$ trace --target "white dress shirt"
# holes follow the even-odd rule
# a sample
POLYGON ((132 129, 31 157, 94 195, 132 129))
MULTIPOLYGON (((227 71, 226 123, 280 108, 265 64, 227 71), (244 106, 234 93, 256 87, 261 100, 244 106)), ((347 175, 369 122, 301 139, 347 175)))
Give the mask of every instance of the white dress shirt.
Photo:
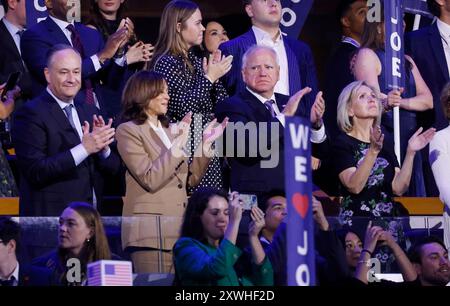
POLYGON ((148 123, 150 126, 155 132, 168 150, 169 149, 172 147, 172 143, 166 133, 166 132, 162 126, 160 121, 158 119, 158 123, 156 127, 152 122, 148 121, 148 123))
MULTIPOLYGON (((258 94, 247 87, 247 90, 252 94, 267 108, 265 104, 265 102, 269 100, 273 100, 274 102, 272 105, 276 115, 276 117, 283 127, 285 126, 285 115, 281 113, 276 102, 275 94, 274 93, 270 99, 268 99, 258 94)), ((321 143, 326 140, 326 135, 324 125, 323 123, 321 127, 318 131, 312 128, 311 129, 311 134, 310 141, 313 143, 321 143)))
POLYGON ((9 277, 8 279, 1 279, 0 277, 0 280, 7 281, 11 280, 14 276, 14 281, 15 279, 13 286, 18 286, 19 280, 19 264, 18 261, 16 267, 13 272, 9 277))
POLYGON ((446 62, 448 68, 449 74, 450 76, 450 26, 439 19, 438 18, 436 23, 440 34, 442 43, 444 51, 446 62))
POLYGON ((19 54, 21 54, 20 43, 20 35, 17 33, 25 29, 21 28, 20 28, 16 26, 11 23, 5 18, 2 19, 2 20, 5 26, 13 39, 18 50, 19 54))
POLYGON ((280 30, 277 40, 273 41, 272 37, 266 32, 256 26, 252 26, 253 31, 256 39, 257 45, 267 46, 273 48, 277 54, 280 66, 280 78, 275 87, 274 92, 286 95, 290 95, 289 88, 289 74, 288 61, 282 33, 280 30))

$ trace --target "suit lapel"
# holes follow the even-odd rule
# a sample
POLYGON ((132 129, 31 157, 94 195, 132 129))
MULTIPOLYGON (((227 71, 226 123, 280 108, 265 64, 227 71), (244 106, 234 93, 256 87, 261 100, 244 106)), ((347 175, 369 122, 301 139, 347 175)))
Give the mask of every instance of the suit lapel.
POLYGON ((449 73, 445 55, 439 30, 436 23, 430 28, 429 36, 431 48, 433 52, 435 58, 437 62, 440 69, 439 69, 443 75, 445 80, 449 80, 449 73))
POLYGON ((15 58, 21 58, 21 56, 19 50, 18 50, 13 38, 3 22, 3 20, 1 20, 0 25, 0 36, 2 43, 3 48, 7 48, 8 49, 13 53, 15 58))
POLYGON ((45 91, 44 96, 45 94, 45 99, 48 103, 51 114, 55 120, 61 131, 63 131, 69 141, 75 145, 80 143, 80 139, 78 133, 73 129, 68 120, 64 112, 60 107, 56 101, 45 91))
POLYGON ((71 46, 72 45, 71 43, 58 25, 49 17, 47 17, 43 22, 47 29, 51 34, 48 34, 55 38, 55 40, 59 41, 63 41, 67 44, 71 46))
POLYGON ((247 90, 244 90, 246 91, 242 93, 242 96, 243 100, 247 102, 248 104, 253 110, 254 115, 258 118, 263 118, 265 119, 260 121, 271 121, 272 117, 272 116, 269 110, 265 107, 263 103, 259 100, 251 93, 247 90))
MULTIPOLYGON (((141 131, 141 133, 147 140, 147 141, 155 151, 157 151, 158 155, 162 152, 167 150, 166 146, 164 144, 157 133, 153 130, 147 122, 138 126, 141 131)), ((172 141, 172 139, 170 133, 165 129, 166 133, 171 141, 172 141)))
POLYGON ((289 74, 289 86, 290 92, 294 92, 294 88, 302 88, 302 82, 299 71, 300 71, 298 64, 298 61, 293 49, 292 49, 288 39, 285 35, 283 39, 284 44, 287 58, 289 74))

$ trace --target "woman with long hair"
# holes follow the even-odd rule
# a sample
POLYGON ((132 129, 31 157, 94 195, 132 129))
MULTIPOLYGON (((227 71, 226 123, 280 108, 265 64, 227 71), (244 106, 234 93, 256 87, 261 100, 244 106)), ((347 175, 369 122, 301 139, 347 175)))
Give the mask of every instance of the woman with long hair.
MULTIPOLYGON (((226 91, 219 79, 231 69, 232 56, 222 57, 219 50, 207 58, 199 58, 193 50, 202 44, 204 28, 202 24, 202 16, 197 4, 188 0, 175 0, 169 2, 164 9, 161 18, 159 34, 150 68, 164 75, 168 85, 168 91, 171 101, 168 110, 168 115, 179 122, 187 113, 192 112, 194 117, 194 123, 192 129, 193 138, 190 149, 191 155, 201 142, 203 127, 211 121, 215 105, 227 97, 226 91)), ((219 157, 214 157, 205 175, 197 187, 208 186, 220 188, 224 185, 219 157)))
MULTIPOLYGON (((400 107, 400 142, 401 153, 398 160, 402 161, 405 157, 408 143, 408 139, 412 136, 419 127, 417 120, 418 112, 426 111, 433 108, 433 98, 430 91, 411 57, 405 55, 405 87, 403 88, 390 90, 387 86, 385 78, 385 70, 387 66, 385 62, 385 33, 384 12, 381 8, 381 20, 378 22, 366 19, 363 32, 361 47, 356 56, 354 64, 353 71, 356 80, 361 80, 374 87, 379 94, 385 111, 382 118, 382 125, 389 134, 393 134, 393 115, 392 108, 397 106, 400 107)), ((426 196, 425 184, 423 174, 421 154, 417 154, 415 158, 411 184, 408 193, 411 196, 426 196)))
POLYGON ((165 116, 170 105, 167 83, 162 74, 152 71, 140 71, 131 77, 125 87, 122 100, 123 106, 122 124, 117 128, 116 136, 118 150, 127 168, 122 227, 122 247, 131 254, 135 269, 139 273, 168 272, 172 264, 171 250, 178 233, 179 225, 176 218, 183 215, 187 200, 186 187, 195 186, 199 183, 207 168, 212 156, 212 146, 215 139, 221 136, 228 120, 215 127, 215 120, 207 126, 202 136, 202 143, 197 149, 195 156, 189 161, 190 154, 186 148, 190 129, 191 113, 186 114, 179 124, 169 124, 169 119, 165 116), (161 216, 176 217, 170 223, 160 219, 161 216), (162 226, 156 226, 160 220, 162 226))
POLYGON ((236 246, 236 242, 243 209, 243 204, 238 193, 234 191, 228 200, 228 195, 223 191, 212 188, 200 188, 190 197, 183 221, 180 238, 174 246, 174 258, 176 274, 176 280, 180 285, 221 286, 256 285, 273 285, 273 273, 271 264, 263 249, 259 238, 259 234, 265 224, 263 212, 256 206, 252 207, 250 215, 252 220, 248 229, 251 254, 251 260, 241 272, 234 266, 244 253, 236 246))
POLYGON ((52 270, 56 281, 63 285, 72 286, 87 285, 87 264, 101 260, 107 260, 111 259, 111 254, 108 242, 100 215, 96 209, 90 204, 79 202, 73 202, 63 211, 59 219, 58 246, 56 250, 45 256, 36 259, 31 263, 37 266, 46 267, 52 270), (81 265, 81 282, 74 281, 72 283, 67 276, 68 268, 67 264, 68 260, 73 258, 78 259, 81 265))

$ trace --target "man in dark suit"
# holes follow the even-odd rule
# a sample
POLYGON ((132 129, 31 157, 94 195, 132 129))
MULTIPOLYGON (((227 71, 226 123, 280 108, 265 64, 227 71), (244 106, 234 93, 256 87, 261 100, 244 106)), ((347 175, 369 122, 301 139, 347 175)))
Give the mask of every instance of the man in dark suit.
POLYGON ((230 96, 245 89, 245 85, 241 77, 241 64, 243 55, 249 47, 255 44, 269 46, 276 50, 280 63, 280 79, 275 88, 275 92, 285 95, 293 95, 301 89, 309 86, 312 90, 312 94, 305 96, 304 100, 300 105, 299 112, 305 113, 309 112, 317 92, 317 80, 313 57, 309 46, 303 42, 283 35, 280 30, 281 14, 281 5, 280 1, 272 0, 267 1, 251 0, 244 0, 245 11, 250 18, 253 26, 248 32, 234 39, 224 43, 218 46, 224 55, 233 55, 233 65, 230 71, 222 78, 230 96))
POLYGON ((324 121, 327 128, 327 134, 332 140, 340 133, 337 123, 337 110, 338 98, 342 90, 349 84, 354 81, 354 77, 350 69, 350 63, 352 58, 360 46, 364 23, 367 11, 367 0, 341 0, 338 6, 337 13, 339 19, 339 23, 342 31, 342 37, 331 56, 327 64, 326 71, 326 77, 324 94, 326 101, 327 111, 324 116, 324 121))
POLYGON ((17 257, 17 250, 19 249, 20 241, 20 225, 7 217, 0 217, 0 286, 48 286, 55 283, 50 270, 48 269, 19 264, 17 257))
MULTIPOLYGON (((231 170, 231 190, 241 192, 259 194, 272 190, 284 190, 284 133, 283 129, 285 117, 294 115, 303 96, 311 92, 311 87, 303 89, 290 98, 274 92, 275 85, 279 79, 280 68, 276 52, 272 48, 263 46, 252 46, 243 56, 242 76, 246 87, 234 96, 223 101, 216 106, 216 116, 221 121, 226 117, 230 118, 226 133, 226 154, 231 170), (234 150, 229 147, 230 143, 234 144, 234 150), (251 132, 245 131, 247 127, 251 132)), ((326 138, 322 117, 324 110, 324 104, 321 91, 317 96, 311 111, 304 110, 301 116, 310 116, 313 127, 311 134, 312 142, 324 147, 326 138)), ((328 148, 322 148, 320 151, 326 153, 328 148)))
POLYGON ((99 32, 80 23, 68 20, 69 7, 66 0, 51 0, 45 2, 49 13, 49 17, 29 29, 23 34, 21 42, 22 56, 30 71, 33 79, 33 97, 37 96, 45 89, 46 83, 44 72, 47 52, 56 44, 65 44, 72 45, 82 56, 83 90, 76 96, 76 101, 85 102, 89 104, 96 104, 101 110, 103 114, 113 117, 117 112, 118 106, 109 104, 107 99, 102 99, 104 94, 102 87, 115 88, 119 86, 125 71, 125 64, 124 57, 117 59, 113 59, 118 49, 127 42, 129 32, 127 27, 122 28, 108 38, 105 44, 99 32))
MULTIPOLYGON (((417 113, 418 125, 426 129, 432 126, 439 130, 448 126, 448 122, 444 114, 440 100, 441 92, 445 84, 449 81, 450 49, 450 8, 446 1, 428 0, 429 11, 439 18, 433 25, 408 33, 405 38, 405 53, 411 56, 415 62, 421 74, 433 96, 433 109, 426 111, 417 113)), ((439 195, 429 163, 428 146, 426 150, 422 150, 422 158, 424 165, 424 179, 426 186, 427 196, 437 196, 439 195)))
POLYGON ((21 78, 18 84, 21 90, 21 95, 20 99, 16 99, 16 108, 22 104, 22 102, 31 97, 31 78, 22 60, 20 50, 20 38, 26 27, 26 22, 25 1, 21 0, 1 0, 2 4, 6 11, 4 18, 0 22, 0 41, 2 42, 2 46, 0 49, 0 84, 5 82, 10 74, 19 70, 22 74, 21 78))
POLYGON ((112 152, 109 146, 113 141, 115 130, 111 128, 112 120, 106 125, 102 118, 94 116, 98 111, 94 106, 83 103, 74 103, 74 99, 81 86, 81 58, 75 49, 66 45, 56 45, 49 53, 45 75, 48 85, 47 89, 38 97, 29 102, 16 113, 15 119, 16 124, 12 134, 22 178, 20 185, 20 215, 25 216, 59 216, 68 203, 75 201, 81 201, 100 204, 102 195, 103 183, 102 173, 114 175, 120 166, 120 161, 117 155, 112 152), (90 123, 93 117, 94 121, 90 130, 90 123))

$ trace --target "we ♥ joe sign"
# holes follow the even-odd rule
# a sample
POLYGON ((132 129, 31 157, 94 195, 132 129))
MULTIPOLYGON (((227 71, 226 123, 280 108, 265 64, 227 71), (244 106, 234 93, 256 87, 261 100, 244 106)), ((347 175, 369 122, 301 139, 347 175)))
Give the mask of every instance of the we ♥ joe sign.
POLYGON ((314 240, 314 229, 312 213, 312 197, 311 149, 310 136, 310 123, 308 119, 297 117, 286 117, 285 140, 285 171, 286 193, 288 207, 287 226, 287 284, 290 286, 313 286, 316 284, 314 240))

